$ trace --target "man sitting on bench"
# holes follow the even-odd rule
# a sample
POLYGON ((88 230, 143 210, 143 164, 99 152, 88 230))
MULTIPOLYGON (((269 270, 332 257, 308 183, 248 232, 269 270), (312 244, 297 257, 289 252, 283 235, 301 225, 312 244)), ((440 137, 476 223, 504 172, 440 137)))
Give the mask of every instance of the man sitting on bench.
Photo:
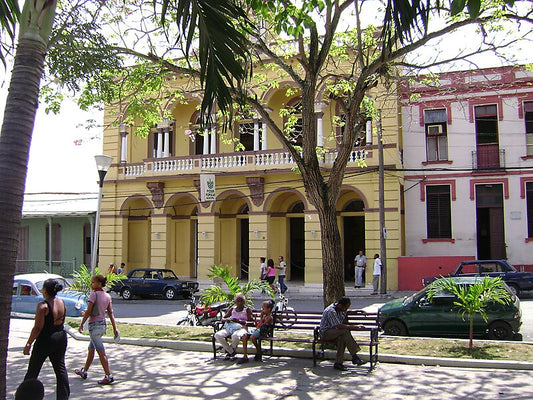
POLYGON ((348 325, 347 311, 351 305, 350 299, 344 296, 335 303, 327 307, 323 312, 320 324, 320 338, 324 341, 336 341, 337 349, 336 359, 333 368, 342 371, 348 370, 343 364, 345 348, 347 347, 349 352, 352 357, 352 363, 359 366, 366 363, 356 353, 361 349, 351 334, 351 330, 360 330, 365 328, 359 325, 348 325))

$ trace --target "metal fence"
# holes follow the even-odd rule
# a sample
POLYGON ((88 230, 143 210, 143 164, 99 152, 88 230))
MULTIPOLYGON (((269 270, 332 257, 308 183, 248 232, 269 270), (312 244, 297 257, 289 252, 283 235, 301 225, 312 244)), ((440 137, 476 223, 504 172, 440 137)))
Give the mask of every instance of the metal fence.
POLYGON ((38 260, 16 260, 16 274, 33 273, 39 273, 44 272, 58 274, 62 276, 67 278, 71 278, 73 273, 76 269, 77 265, 76 259, 75 258, 69 261, 58 261, 38 260))

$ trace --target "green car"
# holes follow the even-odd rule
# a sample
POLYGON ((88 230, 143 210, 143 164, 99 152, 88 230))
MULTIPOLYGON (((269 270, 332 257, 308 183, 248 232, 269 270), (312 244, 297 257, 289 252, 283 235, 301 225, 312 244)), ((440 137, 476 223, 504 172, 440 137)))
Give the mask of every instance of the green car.
MULTIPOLYGON (((428 297, 428 287, 410 296, 388 302, 379 309, 379 323, 386 335, 413 336, 469 337, 469 328, 467 318, 463 319, 458 307, 453 304, 456 296, 447 292, 440 292, 429 301, 428 297)), ((519 300, 505 284, 505 286, 512 299, 510 303, 505 305, 493 303, 486 308, 487 322, 477 313, 474 319, 474 336, 498 340, 521 340, 521 336, 518 332, 521 324, 521 313, 519 300)), ((481 278, 474 277, 458 277, 453 279, 457 284, 472 285, 481 278)))

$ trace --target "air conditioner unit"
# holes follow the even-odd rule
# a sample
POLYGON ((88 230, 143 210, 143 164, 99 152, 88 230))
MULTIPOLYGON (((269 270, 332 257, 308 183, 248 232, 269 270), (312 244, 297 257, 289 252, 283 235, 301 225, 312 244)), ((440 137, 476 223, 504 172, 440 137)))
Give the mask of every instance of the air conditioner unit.
POLYGON ((443 126, 439 124, 440 125, 427 125, 427 134, 430 135, 438 135, 443 133, 443 126))

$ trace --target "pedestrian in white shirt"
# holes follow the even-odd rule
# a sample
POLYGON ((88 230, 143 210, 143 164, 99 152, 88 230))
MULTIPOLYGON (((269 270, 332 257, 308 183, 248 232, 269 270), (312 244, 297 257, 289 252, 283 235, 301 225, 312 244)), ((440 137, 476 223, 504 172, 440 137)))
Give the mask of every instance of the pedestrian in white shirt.
POLYGON ((378 293, 379 283, 381 274, 382 264, 382 263, 379 257, 379 253, 374 255, 373 277, 373 291, 372 295, 377 295, 378 293))
POLYGON ((363 274, 365 270, 367 259, 366 261, 366 256, 364 255, 362 250, 361 249, 357 255, 356 254, 355 261, 355 283, 354 287, 357 288, 364 287, 363 278, 363 274))

